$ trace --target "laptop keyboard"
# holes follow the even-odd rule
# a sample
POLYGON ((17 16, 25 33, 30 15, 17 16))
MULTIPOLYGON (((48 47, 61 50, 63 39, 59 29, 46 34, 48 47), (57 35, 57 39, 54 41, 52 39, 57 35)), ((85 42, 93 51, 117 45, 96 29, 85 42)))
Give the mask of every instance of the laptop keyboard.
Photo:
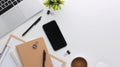
POLYGON ((0 0, 0 15, 1 15, 11 8, 13 7, 22 1, 24 0, 0 0))

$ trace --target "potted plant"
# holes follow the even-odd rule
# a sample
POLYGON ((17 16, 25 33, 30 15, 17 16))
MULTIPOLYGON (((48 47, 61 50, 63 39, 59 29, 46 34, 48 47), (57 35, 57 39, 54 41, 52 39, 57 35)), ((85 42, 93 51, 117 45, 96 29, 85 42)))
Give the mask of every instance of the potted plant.
POLYGON ((65 4, 64 3, 64 0, 46 0, 44 3, 45 6, 48 7, 49 7, 49 10, 51 8, 56 11, 56 10, 60 10, 61 9, 61 5, 65 4))

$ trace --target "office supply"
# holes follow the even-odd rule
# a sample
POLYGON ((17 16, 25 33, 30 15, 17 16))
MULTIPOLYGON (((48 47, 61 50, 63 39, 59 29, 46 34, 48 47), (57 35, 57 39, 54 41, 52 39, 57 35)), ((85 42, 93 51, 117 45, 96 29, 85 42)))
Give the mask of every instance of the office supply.
MULTIPOLYGON (((62 60, 57 57, 53 56, 55 55, 50 54, 51 60, 53 64, 53 67, 66 67, 66 62, 62 60)), ((17 67, 24 67, 22 65, 18 54, 16 48, 12 50, 11 50, 10 54, 15 63, 16 63, 17 67)), ((25 41, 24 40, 24 42, 25 42, 25 41)))
POLYGON ((42 67, 45 67, 46 55, 45 49, 43 52, 43 56, 42 67))
POLYGON ((26 42, 17 46, 16 47, 18 54, 20 58, 21 62, 23 66, 24 67, 42 67, 42 57, 43 53, 41 53, 45 50, 46 55, 45 66, 48 67, 53 67, 52 60, 51 62, 50 56, 44 42, 43 38, 39 38, 28 42, 26 42), (32 47, 36 45, 37 46, 35 49, 32 47))
POLYGON ((16 28, 17 27, 22 24, 26 21, 32 17, 36 14, 42 11, 43 9, 43 8, 40 2, 38 1, 40 0, 0 0, 0 37, 4 36, 5 35, 16 28))
POLYGON ((9 47, 8 43, 11 38, 13 37, 17 39, 18 38, 13 35, 10 35, 9 39, 8 40, 0 54, 0 60, 2 56, 6 50, 6 49, 10 48, 9 47))
POLYGON ((16 67, 16 65, 11 56, 10 53, 12 49, 15 49, 15 46, 24 42, 22 39, 20 39, 17 37, 13 35, 10 35, 9 39, 7 41, 6 45, 8 45, 5 50, 1 58, 0 59, 0 67, 11 67, 9 66, 14 67, 16 67))
POLYGON ((42 17, 40 16, 29 28, 21 35, 23 36, 27 34, 28 31, 29 33, 29 30, 33 27, 40 21, 42 17))
POLYGON ((53 20, 48 23, 43 25, 44 32, 45 32, 52 46, 55 51, 60 49, 66 46, 67 44, 58 26, 55 20, 53 20))
MULTIPOLYGON (((51 54, 50 53, 51 60, 53 64, 53 67, 66 67, 66 62, 51 54)), ((23 67, 20 60, 19 56, 16 49, 13 49, 10 54, 14 61, 17 65, 17 67, 23 67)))

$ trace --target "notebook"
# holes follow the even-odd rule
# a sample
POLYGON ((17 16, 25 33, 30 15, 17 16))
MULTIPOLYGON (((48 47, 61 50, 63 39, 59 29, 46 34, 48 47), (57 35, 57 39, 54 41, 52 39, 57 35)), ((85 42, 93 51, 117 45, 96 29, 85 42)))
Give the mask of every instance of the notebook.
POLYGON ((0 59, 0 67, 16 67, 16 64, 13 60, 10 54, 11 50, 13 50, 14 49, 16 45, 23 43, 24 41, 13 35, 10 35, 6 43, 6 45, 8 45, 3 54, 1 58, 0 59))
MULTIPOLYGON (((52 61, 53 65, 53 67, 66 67, 66 62, 55 56, 50 54, 50 57, 52 61)), ((11 54, 11 56, 16 64, 17 66, 18 67, 23 67, 20 61, 20 59, 16 50, 17 49, 13 49, 10 54, 11 54)))
POLYGON ((45 67, 53 67, 52 60, 51 62, 50 56, 47 49, 45 44, 43 38, 40 38, 33 40, 22 44, 17 46, 16 47, 19 57, 21 61, 23 67, 42 67, 43 57, 43 52, 45 49, 46 55, 45 67))
MULTIPOLYGON (((65 67, 66 66, 66 62, 59 58, 51 54, 50 54, 50 58, 51 58, 54 67, 65 67)), ((10 54, 13 60, 16 63, 17 67, 24 67, 22 66, 19 56, 17 52, 16 48, 12 50, 11 50, 10 54)), ((22 40, 23 42, 26 42, 24 40, 22 40)), ((22 41, 18 39, 18 41, 22 41)), ((14 42, 14 41, 13 41, 14 42)), ((15 44, 15 43, 14 43, 15 44)))
MULTIPOLYGON (((6 49, 6 50, 3 57, 0 59, 0 67, 23 67, 20 61, 20 59, 16 50, 15 46, 21 44, 25 42, 25 41, 19 38, 14 35, 10 35, 10 36, 6 44, 9 45, 8 49, 6 49)), ((65 67, 66 63, 66 62, 57 57, 54 56, 50 54, 51 59, 54 67, 65 67)))

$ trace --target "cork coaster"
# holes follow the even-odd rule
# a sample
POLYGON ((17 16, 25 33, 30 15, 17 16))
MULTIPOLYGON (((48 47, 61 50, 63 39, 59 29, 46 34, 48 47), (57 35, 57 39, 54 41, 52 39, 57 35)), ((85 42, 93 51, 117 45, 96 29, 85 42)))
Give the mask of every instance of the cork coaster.
POLYGON ((71 67, 87 67, 87 62, 84 58, 80 57, 78 57, 74 59, 71 64, 71 67))

